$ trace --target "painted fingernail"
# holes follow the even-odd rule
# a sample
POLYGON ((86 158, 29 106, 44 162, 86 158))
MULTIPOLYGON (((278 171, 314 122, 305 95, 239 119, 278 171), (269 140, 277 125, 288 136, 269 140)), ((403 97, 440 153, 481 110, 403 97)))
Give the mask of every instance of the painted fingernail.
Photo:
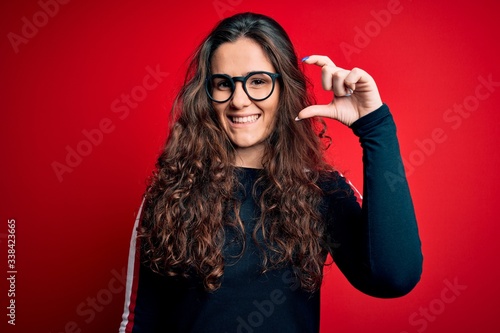
POLYGON ((348 93, 344 96, 348 97, 352 95, 353 94, 353 90, 350 88, 347 89, 348 93))
POLYGON ((305 57, 301 59, 303 60, 300 61, 304 62, 305 61, 310 57, 308 56, 305 57))
POLYGON ((300 120, 297 116, 295 119, 295 121, 300 121, 301 119, 300 120))

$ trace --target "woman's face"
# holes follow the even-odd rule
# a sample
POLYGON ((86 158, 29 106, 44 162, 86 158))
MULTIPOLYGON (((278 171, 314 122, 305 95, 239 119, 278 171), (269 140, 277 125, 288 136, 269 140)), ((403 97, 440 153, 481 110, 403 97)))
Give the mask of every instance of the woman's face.
MULTIPOLYGON (((213 105, 222 126, 235 147, 238 159, 237 164, 250 164, 242 166, 254 166, 258 167, 261 165, 252 165, 251 160, 259 162, 263 154, 264 141, 274 129, 280 91, 279 83, 276 79, 274 91, 269 98, 262 101, 255 101, 249 98, 243 88, 242 82, 236 82, 235 90, 232 96, 228 101, 221 103, 213 102, 213 105)), ((211 69, 212 74, 226 74, 232 77, 238 76, 245 77, 249 72, 264 71, 276 74, 275 69, 260 46, 253 40, 246 38, 241 38, 234 42, 221 44, 212 56, 211 69)))

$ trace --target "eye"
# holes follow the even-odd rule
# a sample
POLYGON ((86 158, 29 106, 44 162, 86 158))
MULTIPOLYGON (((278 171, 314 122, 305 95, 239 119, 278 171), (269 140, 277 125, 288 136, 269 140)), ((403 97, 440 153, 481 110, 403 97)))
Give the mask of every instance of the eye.
POLYGON ((228 80, 222 80, 217 84, 217 88, 222 89, 227 89, 231 87, 231 86, 228 80))
POLYGON ((253 89, 257 89, 266 87, 270 85, 272 81, 271 76, 270 78, 267 74, 261 73, 257 74, 255 74, 249 77, 247 83, 247 87, 253 89))
POLYGON ((225 78, 217 77, 212 80, 212 85, 215 89, 222 90, 230 90, 232 86, 230 81, 229 80, 225 78))
POLYGON ((264 80, 260 78, 254 78, 256 79, 252 79, 251 84, 251 85, 256 86, 262 85, 266 84, 265 80, 264 80))

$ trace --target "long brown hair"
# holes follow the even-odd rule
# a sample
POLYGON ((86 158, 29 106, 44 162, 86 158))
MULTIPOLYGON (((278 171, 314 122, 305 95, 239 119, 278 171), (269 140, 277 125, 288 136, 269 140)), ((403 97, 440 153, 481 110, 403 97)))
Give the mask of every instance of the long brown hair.
POLYGON ((223 253, 228 228, 236 231, 242 252, 245 247, 244 227, 239 217, 240 204, 235 195, 239 185, 236 170, 233 165, 235 154, 233 146, 220 125, 204 88, 205 79, 210 73, 212 55, 221 44, 233 42, 242 37, 253 39, 261 46, 276 70, 280 75, 280 96, 275 129, 266 141, 262 172, 255 186, 259 188, 258 202, 261 210, 261 216, 253 232, 253 241, 261 239, 262 271, 292 265, 303 288, 312 291, 320 287, 326 250, 322 243, 324 228, 318 208, 323 194, 317 183, 323 173, 332 169, 324 160, 321 140, 316 120, 308 119, 296 123, 294 119, 299 111, 313 102, 307 91, 307 81, 299 67, 294 48, 287 34, 277 22, 266 16, 250 13, 243 13, 222 20, 196 50, 190 63, 185 82, 172 107, 173 121, 165 147, 157 162, 157 166, 146 192, 139 237, 141 241, 143 260, 155 271, 171 276, 195 277, 200 278, 207 291, 219 289, 226 259, 223 253))

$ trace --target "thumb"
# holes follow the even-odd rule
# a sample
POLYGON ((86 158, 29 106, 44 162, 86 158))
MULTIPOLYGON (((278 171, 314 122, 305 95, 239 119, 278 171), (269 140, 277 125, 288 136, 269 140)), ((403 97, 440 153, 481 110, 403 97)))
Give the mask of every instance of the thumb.
POLYGON ((329 105, 314 105, 307 107, 300 111, 296 119, 295 120, 299 121, 297 120, 305 119, 317 116, 333 118, 335 113, 335 108, 336 107, 331 104, 327 104, 329 105))

